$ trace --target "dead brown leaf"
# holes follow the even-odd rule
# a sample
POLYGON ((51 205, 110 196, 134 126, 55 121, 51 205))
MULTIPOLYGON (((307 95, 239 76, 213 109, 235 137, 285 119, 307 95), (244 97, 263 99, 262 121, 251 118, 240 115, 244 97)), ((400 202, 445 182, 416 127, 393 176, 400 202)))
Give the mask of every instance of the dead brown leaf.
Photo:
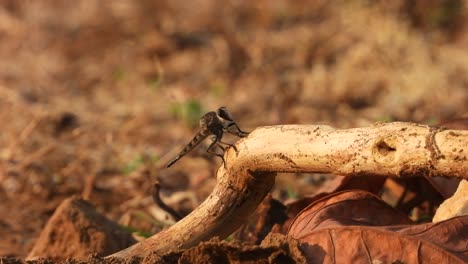
POLYGON ((338 176, 333 179, 324 183, 314 194, 292 201, 286 203, 288 219, 283 225, 281 229, 287 231, 292 221, 298 214, 301 211, 306 207, 316 201, 332 193, 336 193, 342 191, 354 189, 357 189, 370 192, 377 195, 381 192, 382 187, 386 180, 386 177, 374 177, 370 176, 354 177, 347 177, 338 176))
POLYGON ((313 231, 331 226, 340 225, 364 225, 377 226, 403 224, 410 224, 412 223, 407 216, 389 206, 378 197, 365 191, 354 190, 335 193, 325 197, 306 207, 296 218, 290 226, 289 235, 298 238, 302 237, 313 231))
POLYGON ((293 222, 288 235, 301 241, 303 250, 310 263, 358 263, 362 262, 377 263, 464 263, 468 258, 468 250, 466 242, 468 231, 468 217, 459 217, 435 224, 410 225, 411 221, 407 217, 386 204, 376 196, 362 191, 348 191, 330 195, 315 202, 301 212, 293 222))
POLYGON ((424 240, 438 246, 443 249, 463 259, 465 262, 468 261, 468 246, 467 242, 468 236, 468 216, 460 216, 436 223, 429 223, 410 226, 392 227, 387 228, 387 230, 392 230, 397 231, 400 235, 409 236, 422 240, 424 240))
POLYGON ((440 246, 431 243, 425 240, 374 227, 358 226, 336 226, 323 229, 310 233, 299 240, 302 242, 302 249, 309 263, 416 263, 465 263, 464 261, 440 246))

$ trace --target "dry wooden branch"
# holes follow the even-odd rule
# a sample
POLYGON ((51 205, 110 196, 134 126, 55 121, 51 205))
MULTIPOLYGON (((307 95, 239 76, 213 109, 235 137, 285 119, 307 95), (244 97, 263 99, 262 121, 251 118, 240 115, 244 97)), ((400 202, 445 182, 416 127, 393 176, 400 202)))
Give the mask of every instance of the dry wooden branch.
POLYGON ((273 186, 276 172, 307 172, 330 173, 351 176, 366 175, 400 177, 423 176, 439 176, 468 178, 468 130, 447 130, 410 123, 395 122, 375 125, 369 127, 339 130, 328 126, 300 125, 285 125, 258 128, 246 138, 239 140, 236 144, 237 152, 232 147, 225 153, 226 167, 220 166, 217 172, 217 185, 209 197, 189 215, 168 229, 131 247, 114 254, 113 257, 143 256, 150 252, 163 253, 178 249, 188 248, 216 236, 223 238, 229 235, 245 221, 273 186))

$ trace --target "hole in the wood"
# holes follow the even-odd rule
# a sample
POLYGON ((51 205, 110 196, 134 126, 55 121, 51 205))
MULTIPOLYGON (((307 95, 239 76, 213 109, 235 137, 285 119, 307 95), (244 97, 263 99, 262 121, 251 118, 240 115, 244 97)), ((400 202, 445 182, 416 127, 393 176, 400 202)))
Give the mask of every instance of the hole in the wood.
POLYGON ((384 140, 380 140, 376 145, 378 151, 382 156, 386 156, 390 154, 391 153, 396 151, 396 148, 395 148, 391 146, 384 140))

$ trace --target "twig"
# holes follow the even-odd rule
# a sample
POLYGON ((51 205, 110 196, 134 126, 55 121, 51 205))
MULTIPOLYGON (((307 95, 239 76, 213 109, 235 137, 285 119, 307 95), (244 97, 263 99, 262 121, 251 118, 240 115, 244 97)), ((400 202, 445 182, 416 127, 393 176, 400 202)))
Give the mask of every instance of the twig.
POLYGON ((26 168, 31 165, 34 161, 38 160, 42 157, 46 155, 57 147, 57 143, 53 142, 42 147, 33 153, 22 160, 18 166, 19 167, 17 168, 21 170, 26 168))
POLYGON ((16 139, 12 141, 12 143, 8 146, 9 156, 10 159, 13 158, 18 147, 30 136, 42 119, 42 117, 34 117, 28 124, 20 133, 16 139))
POLYGON ((153 185, 152 194, 153 201, 154 201, 156 205, 157 205, 166 212, 173 217, 175 221, 180 221, 178 220, 182 219, 182 216, 172 208, 163 202, 160 196, 160 191, 161 187, 159 181, 155 181, 153 185))
POLYGON ((97 176, 96 173, 94 173, 85 178, 85 182, 82 194, 83 199, 88 200, 90 200, 92 193, 93 192, 97 176))

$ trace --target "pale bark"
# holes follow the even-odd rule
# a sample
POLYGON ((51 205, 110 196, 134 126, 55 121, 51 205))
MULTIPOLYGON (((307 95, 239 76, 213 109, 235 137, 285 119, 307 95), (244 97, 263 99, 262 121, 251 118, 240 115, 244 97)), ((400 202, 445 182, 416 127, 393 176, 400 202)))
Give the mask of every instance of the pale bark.
POLYGON ((231 148, 225 153, 226 167, 221 165, 217 172, 217 184, 211 195, 196 209, 186 217, 168 229, 129 248, 112 255, 116 257, 143 256, 150 252, 165 253, 172 250, 188 248, 215 236, 223 238, 235 231, 249 216, 273 186, 276 172, 305 172, 328 173, 350 176, 371 175, 378 177, 388 176, 392 177, 433 176, 458 177, 468 179, 468 130, 446 130, 410 123, 395 122, 375 125, 369 127, 339 130, 328 126, 302 125, 284 125, 258 128, 247 137, 240 140, 235 144, 237 151, 231 148))
POLYGON ((432 221, 434 223, 439 222, 458 216, 468 215, 468 181, 462 180, 453 196, 447 199, 440 205, 435 214, 432 221))

